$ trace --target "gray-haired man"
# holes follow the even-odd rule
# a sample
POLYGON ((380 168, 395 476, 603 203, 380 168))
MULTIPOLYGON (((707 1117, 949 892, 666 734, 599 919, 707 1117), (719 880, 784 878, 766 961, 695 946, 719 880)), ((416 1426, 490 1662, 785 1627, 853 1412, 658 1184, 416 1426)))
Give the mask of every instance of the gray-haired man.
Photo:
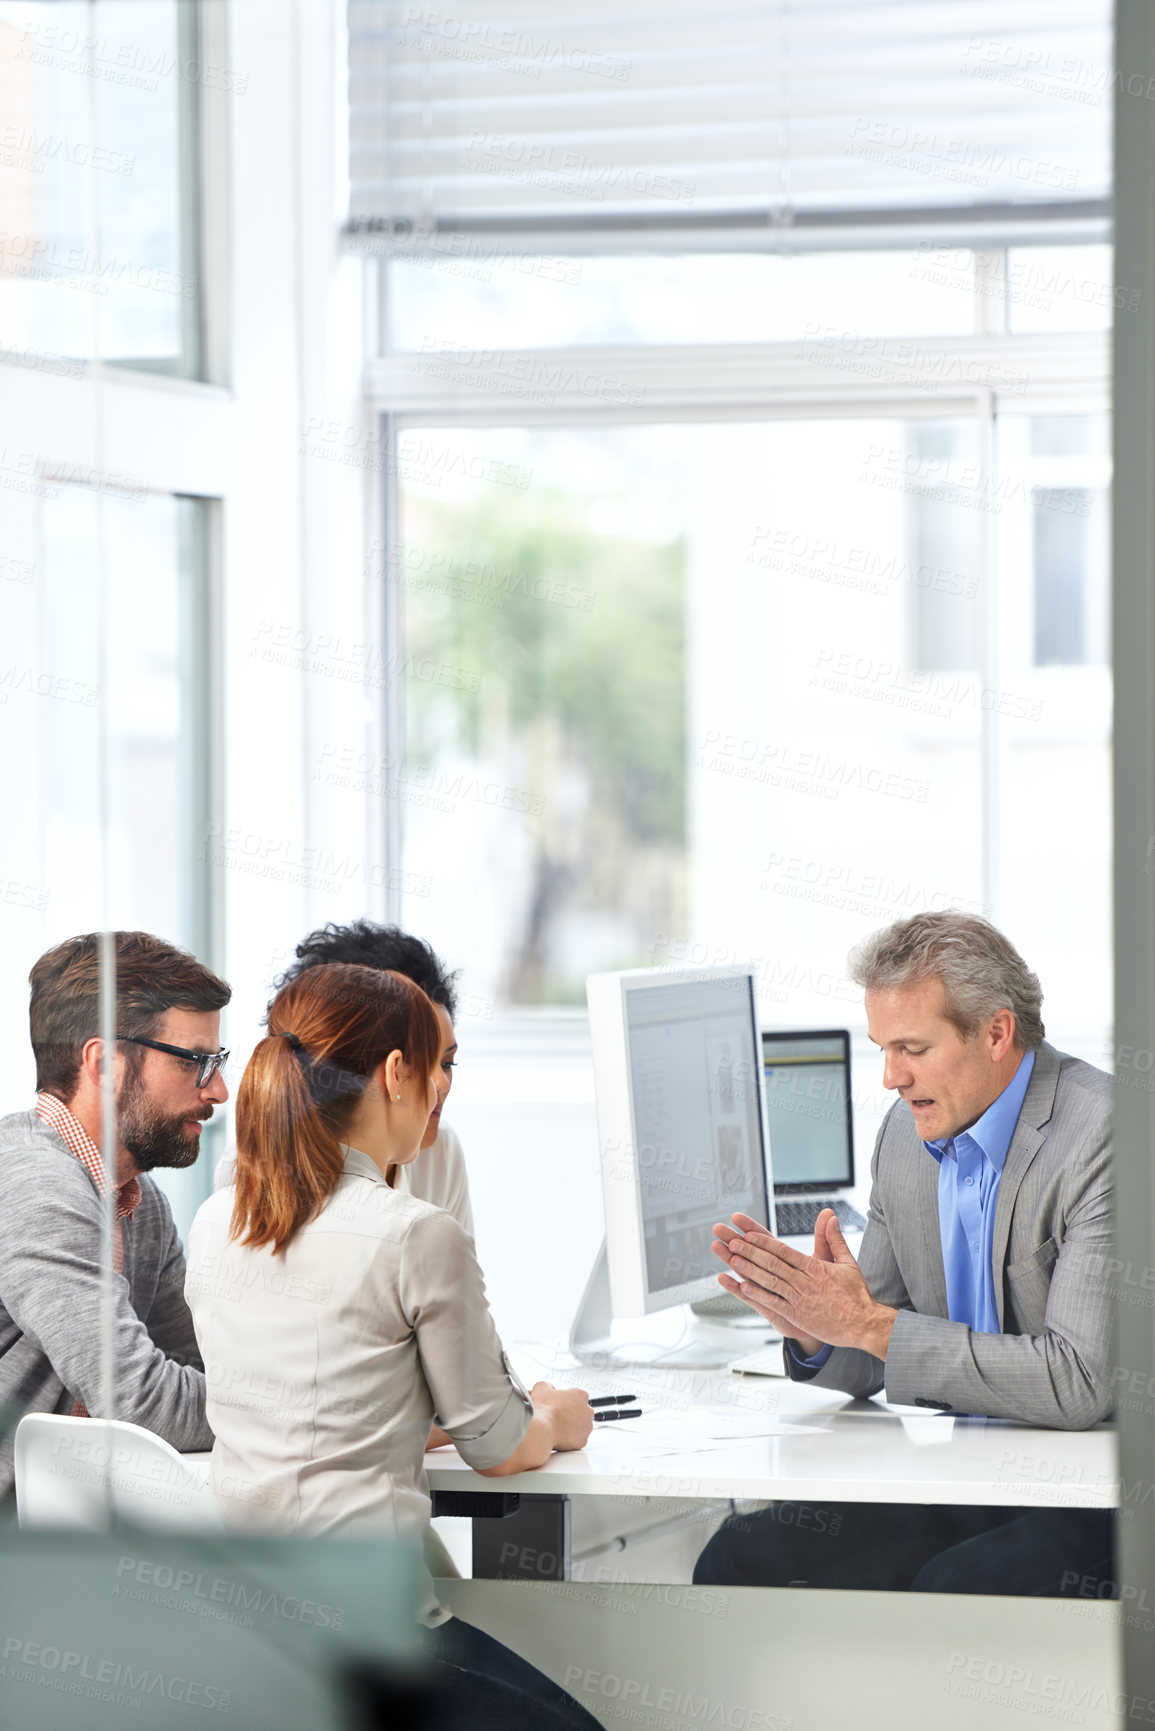
MULTIPOLYGON (((829 1210, 817 1222, 813 1257, 786 1246, 745 1215, 715 1229, 715 1249, 730 1270, 720 1283, 769 1319, 786 1336, 786 1368, 793 1379, 933 1409, 1013 1419, 1036 1426, 1082 1429, 1106 1417, 1112 1400, 1111 1303, 1104 1275, 1111 1252, 1110 1078, 1046 1044, 1038 980, 1004 936, 980 917, 945 913, 919 915, 879 932, 853 952, 850 970, 864 989, 869 1036, 884 1052, 884 1084, 901 1095, 882 1124, 873 1160, 868 1224, 857 1263, 829 1210)), ((1052 1595, 1089 1574, 1110 1579, 1110 1517, 1100 1512, 847 1506, 836 1544, 819 1545, 807 1524, 779 1525, 773 1510, 723 1526, 699 1561, 695 1579, 743 1584, 800 1584, 1052 1595)))

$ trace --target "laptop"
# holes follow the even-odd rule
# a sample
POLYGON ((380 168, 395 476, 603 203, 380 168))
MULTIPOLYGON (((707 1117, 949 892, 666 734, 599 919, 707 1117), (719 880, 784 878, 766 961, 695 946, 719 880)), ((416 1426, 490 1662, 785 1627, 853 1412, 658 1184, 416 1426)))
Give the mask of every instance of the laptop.
POLYGON ((762 1040, 765 1093, 777 1231, 780 1238, 806 1240, 805 1248, 813 1249, 814 1224, 823 1208, 833 1209, 845 1234, 863 1233, 867 1222, 845 1196, 855 1184, 849 1033, 847 1029, 763 1031, 762 1040))
MULTIPOLYGON (((848 1029, 764 1031, 762 1035, 764 1080, 777 1236, 810 1253, 813 1249, 815 1221, 824 1208, 832 1208, 853 1249, 867 1222, 846 1198, 855 1181, 849 1033, 848 1029)), ((777 1334, 770 1334, 767 1345, 730 1363, 730 1369, 737 1374, 783 1376, 783 1347, 777 1334)))

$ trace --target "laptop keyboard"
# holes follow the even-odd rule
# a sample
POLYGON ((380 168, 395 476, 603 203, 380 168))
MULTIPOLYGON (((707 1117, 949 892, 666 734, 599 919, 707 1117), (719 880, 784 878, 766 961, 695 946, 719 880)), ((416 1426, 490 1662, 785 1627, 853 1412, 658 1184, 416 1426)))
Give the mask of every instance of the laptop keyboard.
POLYGON ((863 1233, 867 1223, 864 1217, 843 1198, 787 1200, 775 1203, 775 1214, 778 1236, 783 1237, 812 1235, 819 1213, 824 1209, 833 1209, 843 1232, 863 1233))
POLYGON ((716 1295, 691 1302, 691 1308, 695 1315, 707 1318, 738 1319, 746 1321, 753 1319, 752 1324, 765 1322, 741 1300, 723 1291, 716 1295))

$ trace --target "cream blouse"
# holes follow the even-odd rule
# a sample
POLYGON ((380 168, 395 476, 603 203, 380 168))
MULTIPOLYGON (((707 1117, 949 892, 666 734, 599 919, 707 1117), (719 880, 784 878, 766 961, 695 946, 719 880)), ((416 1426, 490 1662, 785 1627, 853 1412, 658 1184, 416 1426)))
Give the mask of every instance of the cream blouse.
MULTIPOLYGON (((199 1210, 190 1232, 186 1293, 205 1367, 208 1421, 215 1435, 210 1478, 227 1523, 240 1529, 287 1532, 382 1534, 421 1543, 427 1538, 431 1504, 422 1462, 434 1415, 472 1467, 487 1468, 504 1462, 522 1441, 532 1415, 531 1403, 509 1368, 492 1319, 471 1238, 451 1214, 389 1187, 377 1165, 359 1150, 347 1149, 344 1174, 320 1215, 301 1228, 280 1255, 228 1241, 234 1189, 219 1189, 199 1210)), ((422 1615, 430 1623, 445 1619, 427 1575, 422 1615)))

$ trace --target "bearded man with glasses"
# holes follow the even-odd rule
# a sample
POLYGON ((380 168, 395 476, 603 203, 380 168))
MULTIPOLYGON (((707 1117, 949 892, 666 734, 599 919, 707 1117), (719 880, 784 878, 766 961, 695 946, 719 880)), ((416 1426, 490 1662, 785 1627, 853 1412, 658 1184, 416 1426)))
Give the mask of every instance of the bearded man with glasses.
POLYGON ((101 1290, 106 1186, 114 1190, 111 1255, 113 1278, 114 1417, 144 1426, 184 1450, 210 1447, 203 1368, 184 1295, 185 1258, 165 1195, 148 1174, 158 1168, 186 1168, 196 1161, 205 1123, 228 1096, 221 1069, 229 1054, 219 1046, 219 1020, 231 989, 191 955, 145 932, 116 932, 113 936, 117 1032, 112 1064, 117 1110, 117 1145, 110 1159, 102 1146, 102 1040, 99 1036, 100 936, 94 933, 68 940, 42 956, 31 970, 30 1030, 37 1071, 37 1097, 33 1109, 0 1118, 0 1402, 7 1417, 0 1438, 0 1498, 10 1497, 14 1483, 12 1430, 25 1411, 99 1416, 101 1290))

